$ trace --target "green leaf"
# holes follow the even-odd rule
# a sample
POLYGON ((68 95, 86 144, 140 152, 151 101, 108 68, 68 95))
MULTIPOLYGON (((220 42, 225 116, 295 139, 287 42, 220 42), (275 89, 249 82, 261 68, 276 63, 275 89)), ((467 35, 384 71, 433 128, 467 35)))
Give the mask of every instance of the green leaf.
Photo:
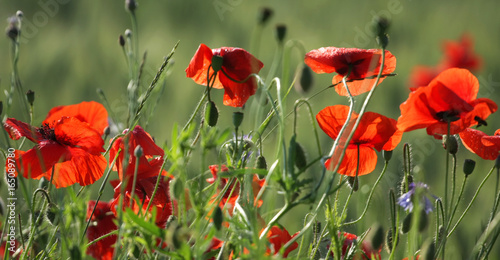
POLYGON ((137 216, 130 208, 126 208, 126 216, 134 223, 139 227, 141 231, 151 235, 153 235, 157 237, 163 237, 163 230, 158 227, 153 223, 147 221, 137 216))

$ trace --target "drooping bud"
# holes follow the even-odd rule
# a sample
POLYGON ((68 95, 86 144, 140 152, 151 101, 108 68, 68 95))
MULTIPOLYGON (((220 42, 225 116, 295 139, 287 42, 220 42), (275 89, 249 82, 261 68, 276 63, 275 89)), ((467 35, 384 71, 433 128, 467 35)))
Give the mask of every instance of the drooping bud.
POLYGON ((232 116, 233 121, 233 125, 237 130, 241 124, 243 120, 244 114, 241 112, 233 112, 233 118, 232 116))
POLYGON ((124 38, 123 35, 120 34, 119 36, 119 40, 118 41, 120 46, 123 47, 125 46, 125 42, 126 43, 124 38))
POLYGON ((390 26, 390 22, 386 17, 378 16, 380 17, 375 17, 373 21, 373 30, 375 37, 376 35, 376 40, 380 47, 384 48, 388 45, 389 37, 387 33, 387 31, 390 26))
POLYGON ((273 14, 273 10, 267 7, 263 7, 265 8, 261 8, 261 9, 258 16, 258 23, 262 26, 266 24, 272 16, 273 14))
POLYGON ((48 189, 48 186, 50 183, 51 182, 44 177, 42 177, 42 179, 41 177, 39 181, 38 188, 40 188, 46 190, 48 189))
POLYGON ((107 125, 104 129, 104 135, 105 137, 109 136, 111 132, 111 128, 108 126, 107 125))
POLYGON ((50 202, 52 203, 49 203, 45 213, 45 217, 46 217, 50 224, 55 225, 53 226, 58 225, 59 221, 59 210, 58 206, 54 203, 50 202))
POLYGON ((35 98, 35 92, 31 90, 29 90, 26 92, 26 96, 28 101, 30 105, 30 106, 34 106, 33 105, 35 98))
POLYGON ((214 127, 217 123, 219 114, 216 105, 213 101, 208 101, 205 107, 205 121, 209 126, 214 127))
POLYGON ((304 149, 303 148, 297 141, 295 144, 295 164, 297 168, 301 170, 305 168, 307 165, 307 160, 304 149))
POLYGON ((126 10, 131 11, 129 12, 133 12, 137 9, 138 5, 136 1, 134 0, 125 0, 125 6, 126 10))
POLYGON ((223 221, 223 213, 220 207, 218 206, 216 206, 213 212, 213 222, 216 229, 219 230, 221 229, 223 221))
POLYGON ((142 147, 139 145, 138 144, 134 150, 134 155, 137 159, 138 158, 144 155, 144 151, 142 147))
POLYGON ((390 161, 390 160, 392 157, 393 152, 392 150, 390 151, 383 150, 382 153, 383 157, 386 162, 390 161))
POLYGON ((410 212, 404 219, 401 228, 401 233, 404 234, 408 233, 410 230, 412 226, 412 224, 413 212, 410 212))
POLYGON ((353 191, 358 191, 359 187, 359 181, 357 177, 348 176, 347 179, 349 185, 353 191))
POLYGON ((453 155, 457 153, 458 149, 458 143, 456 137, 453 135, 447 135, 443 136, 443 146, 449 153, 453 155))
POLYGON ((214 73, 216 73, 221 70, 223 63, 223 57, 218 55, 214 55, 211 60, 211 64, 212 68, 214 71, 214 73))
POLYGON ((400 187, 400 194, 398 195, 402 196, 404 193, 408 192, 408 188, 411 183, 413 182, 413 178, 412 175, 408 175, 407 177, 405 176, 401 182, 400 187))
POLYGON ((258 169, 267 169, 267 164, 266 160, 264 156, 261 155, 257 157, 256 162, 256 166, 254 166, 258 169))
POLYGON ((294 85, 295 90, 300 93, 303 94, 307 93, 311 88, 313 84, 313 75, 312 71, 310 67, 304 64, 303 64, 300 72, 299 81, 296 81, 294 85))
POLYGON ((465 159, 463 167, 464 174, 467 176, 469 176, 473 171, 475 167, 476 163, 474 160, 470 159, 465 159))
POLYGON ((384 239, 384 234, 383 227, 378 223, 376 223, 372 225, 371 230, 368 232, 366 240, 370 242, 373 249, 377 250, 381 248, 383 246, 385 238, 384 239))
POLYGON ((393 248, 393 246, 395 247, 398 245, 399 241, 399 235, 398 238, 395 242, 394 240, 395 236, 393 236, 392 228, 391 230, 390 228, 386 234, 385 247, 386 251, 390 254, 392 252, 393 248))
POLYGON ((286 25, 282 24, 276 26, 276 35, 277 39, 280 44, 283 43, 284 39, 286 35, 287 28, 286 25))

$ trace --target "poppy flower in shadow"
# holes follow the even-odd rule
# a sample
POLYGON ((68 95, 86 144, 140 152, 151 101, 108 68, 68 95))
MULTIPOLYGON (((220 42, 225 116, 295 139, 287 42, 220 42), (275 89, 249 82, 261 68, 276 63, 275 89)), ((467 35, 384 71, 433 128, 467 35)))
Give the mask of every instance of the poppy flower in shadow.
POLYGON ((83 186, 92 184, 102 176, 107 163, 105 158, 101 153, 105 151, 103 147, 104 143, 101 134, 106 126, 107 114, 103 106, 95 102, 83 103, 66 107, 58 107, 58 112, 51 111, 44 121, 42 126, 38 128, 9 117, 4 123, 4 127, 12 139, 17 140, 23 136, 37 144, 33 148, 25 152, 17 150, 15 152, 18 171, 26 178, 39 179, 43 177, 52 181, 56 188, 64 187, 78 183, 83 186))
POLYGON ((249 97, 255 94, 257 87, 257 82, 255 78, 249 76, 254 73, 258 73, 263 67, 263 63, 245 50, 240 48, 228 47, 223 47, 216 49, 212 49, 201 43, 199 47, 186 70, 186 76, 193 79, 197 84, 204 85, 208 85, 207 80, 215 72, 212 66, 212 57, 217 56, 222 57, 222 65, 217 73, 212 88, 224 89, 223 104, 228 106, 241 107, 245 104, 249 97))
MULTIPOLYGON (((355 96, 367 92, 371 90, 375 82, 381 66, 382 58, 382 51, 377 49, 338 48, 336 47, 322 47, 322 48, 310 51, 305 56, 305 62, 315 73, 331 73, 335 72, 338 74, 333 77, 332 82, 335 86, 335 90, 339 95, 344 96, 348 95, 346 90, 342 83, 342 79, 347 76, 347 81, 353 81, 347 83, 351 95, 355 96)), ((396 59, 389 51, 385 51, 385 60, 384 67, 382 71, 382 75, 386 75, 391 73, 395 70, 396 64, 396 59)), ((382 76, 378 83, 382 82, 386 76, 382 76)))
MULTIPOLYGON (((91 242, 117 229, 115 222, 115 216, 111 210, 111 205, 106 202, 99 201, 93 215, 92 212, 96 204, 96 201, 89 201, 87 211, 87 220, 91 219, 86 235, 89 242, 91 242)), ((113 259, 114 247, 117 239, 117 235, 111 235, 98 241, 87 247, 87 254, 97 259, 109 260, 113 259)))
POLYGON ((497 110, 497 106, 492 100, 485 98, 477 98, 477 94, 479 89, 479 84, 477 78, 471 73, 465 69, 452 68, 444 71, 431 81, 428 86, 419 88, 410 94, 407 100, 400 105, 401 115, 398 120, 398 129, 405 132, 423 128, 427 128, 427 133, 439 139, 448 133, 448 124, 450 124, 450 135, 457 134, 469 127, 483 122, 489 115, 497 110))
POLYGON ((141 178, 146 178, 156 176, 159 174, 162 164, 163 164, 164 150, 156 145, 152 137, 140 126, 136 126, 133 131, 126 130, 122 133, 126 135, 117 139, 113 144, 110 150, 110 158, 114 159, 119 150, 121 150, 113 170, 118 172, 120 180, 124 180, 124 174, 129 179, 133 177, 137 160, 136 159, 134 153, 136 147, 140 145, 144 153, 139 157, 138 164, 139 162, 138 171, 140 174, 141 178), (125 165, 125 151, 127 151, 128 157, 128 161, 125 165), (125 147, 126 141, 124 140, 128 140, 128 145, 125 147), (127 165, 125 169, 123 168, 127 165))
POLYGON ((500 128, 495 132, 493 136, 490 136, 479 130, 469 128, 459 133, 459 135, 465 147, 472 152, 476 154, 482 158, 488 160, 495 160, 499 156, 500 148, 500 128))
MULTIPOLYGON (((274 253, 274 254, 278 253, 283 246, 295 236, 299 233, 297 233, 292 236, 289 233, 285 228, 281 228, 277 226, 273 226, 269 231, 266 236, 268 240, 270 243, 270 247, 267 248, 266 253, 269 254, 274 253)), ((287 257, 289 253, 298 248, 298 243, 294 242, 287 248, 285 250, 283 254, 283 257, 287 257)), ((265 230, 264 229, 260 231, 262 232, 261 233, 265 230)))
MULTIPOLYGON (((361 245, 359 245, 358 238, 355 234, 353 234, 346 232, 342 232, 343 240, 342 250, 342 254, 341 259, 354 259, 358 260, 361 259, 365 260, 370 259, 381 259, 380 253, 381 249, 378 250, 372 249, 369 242, 365 241, 361 241, 361 245)), ((335 254, 331 253, 332 257, 335 254)), ((339 231, 339 238, 341 235, 339 231)), ((328 247, 329 249, 329 244, 328 247)))
MULTIPOLYGON (((340 174, 355 177, 357 172, 358 176, 365 175, 371 172, 375 169, 377 161, 377 156, 375 150, 379 151, 383 150, 390 151, 394 149, 399 143, 402 137, 402 132, 398 131, 396 125, 397 121, 374 112, 365 112, 357 128, 355 133, 346 148, 344 157, 337 171, 340 174)), ((349 106, 339 105, 327 107, 319 112, 316 116, 319 125, 324 132, 333 139, 337 139, 340 131, 347 119, 349 110, 349 106)), ((325 162, 325 167, 329 170, 333 170, 338 163, 338 159, 345 144, 341 139, 339 145, 331 158, 325 162)), ((346 129, 347 133, 351 131, 358 117, 357 113, 353 113, 346 129)))

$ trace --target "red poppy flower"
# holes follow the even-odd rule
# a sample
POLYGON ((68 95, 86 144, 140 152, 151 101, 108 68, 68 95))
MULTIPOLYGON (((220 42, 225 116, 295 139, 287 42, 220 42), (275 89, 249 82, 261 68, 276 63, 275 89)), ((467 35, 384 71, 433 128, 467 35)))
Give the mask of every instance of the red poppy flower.
MULTIPOLYGON (((375 259, 381 259, 381 257, 380 253, 381 249, 378 250, 372 249, 369 243, 365 241, 363 241, 361 245, 361 250, 362 252, 355 253, 353 259, 357 260, 362 259, 362 260, 375 259), (374 258, 371 258, 372 254, 374 258)), ((355 246, 359 247, 359 245, 357 245, 357 239, 358 237, 356 235, 345 232, 343 232, 344 242, 343 241, 342 251, 342 255, 341 259, 345 259, 346 255, 350 250, 351 247, 355 246)), ((339 232, 339 236, 340 238, 340 234, 339 232)))
MULTIPOLYGON (((402 137, 402 132, 398 131, 396 125, 397 121, 374 112, 365 112, 356 131, 346 149, 344 157, 337 172, 340 174, 351 176, 356 176, 356 171, 358 171, 358 176, 364 175, 371 172, 375 169, 377 161, 377 156, 374 149, 378 151, 385 150, 393 150, 399 143, 402 137), (358 166, 358 158, 359 160, 359 169, 358 166)), ((320 127, 325 133, 333 139, 336 139, 348 116, 349 107, 341 105, 327 107, 319 112, 316 117, 320 127)), ((341 146, 346 144, 341 144, 332 157, 326 161, 325 167, 332 171, 337 163, 341 153, 341 146)), ((349 124, 347 130, 351 130, 358 117, 357 113, 353 113, 349 124)))
POLYGON ((460 68, 464 68, 470 70, 475 70, 479 69, 481 65, 481 61, 480 57, 473 52, 473 40, 469 34, 463 34, 459 42, 453 41, 444 41, 443 46, 445 56, 441 66, 445 68, 451 68, 455 67, 460 68))
POLYGON ((459 134, 463 144, 467 149, 476 154, 482 158, 488 160, 495 160, 499 156, 500 152, 500 129, 497 130, 493 136, 487 136, 484 132, 471 128, 467 128, 459 134))
MULTIPOLYGON (((225 72, 225 74, 220 70, 217 74, 213 87, 219 89, 224 88, 224 93, 223 104, 228 106, 241 107, 245 104, 249 97, 255 94, 257 87, 257 82, 255 78, 251 77, 243 83, 235 82, 229 78, 239 81, 244 81, 251 73, 257 73, 263 68, 263 63, 245 50, 240 48, 228 47, 223 47, 216 49, 212 49, 201 43, 199 47, 186 70, 187 77, 191 78, 197 83, 203 85, 207 85, 207 75, 208 69, 211 64, 213 55, 222 57, 223 61, 221 70, 225 72), (228 78, 226 74, 230 76, 228 78)), ((210 67, 210 76, 215 72, 210 67)))
MULTIPOLYGON (((152 205, 148 212, 152 212, 154 207, 156 210, 156 215, 155 222, 157 226, 164 227, 170 215, 172 215, 172 203, 170 198, 169 187, 170 177, 161 176, 157 191, 153 200, 152 205)), ((147 178, 138 178, 136 184, 134 193, 139 199, 139 203, 135 199, 130 208, 137 214, 145 212, 152 196, 156 185, 157 177, 151 177, 147 178)), ((115 193, 113 198, 110 203, 112 210, 116 213, 121 195, 121 188, 124 183, 117 180, 115 180, 110 182, 114 188, 115 193)), ((125 190, 125 194, 122 204, 124 209, 129 207, 132 194, 132 184, 128 184, 125 190)))
MULTIPOLYGON (((37 128, 9 117, 3 125, 13 140, 25 137, 37 144, 29 151, 16 151, 16 161, 19 172, 26 178, 39 179, 43 177, 50 180, 54 171, 53 183, 56 188, 65 187, 77 183, 83 186, 92 184, 102 176, 107 163, 105 158, 100 154, 104 151, 101 135, 95 127, 102 128, 101 124, 94 125, 95 122, 102 122, 108 113, 104 113, 98 108, 103 106, 97 103, 82 105, 89 108, 94 107, 94 111, 100 114, 87 113, 77 117, 62 116, 56 121, 54 115, 49 114, 42 127, 37 128)), ((78 104, 69 109, 61 108, 61 110, 66 111, 72 116, 71 110, 78 110, 78 104)))
POLYGON ((419 88, 410 94, 408 99, 400 105, 401 115, 398 120, 398 129, 404 132, 410 131, 421 128, 427 128, 428 135, 433 135, 437 138, 447 134, 447 120, 452 121, 450 124, 450 134, 457 134, 469 127, 475 125, 479 122, 484 121, 489 115, 497 110, 497 106, 492 100, 485 98, 476 98, 479 88, 479 84, 477 78, 465 69, 452 68, 440 73, 428 86, 419 88))
MULTIPOLYGON (((231 215, 239 194, 239 182, 235 185, 231 185, 223 196, 223 197, 220 203, 220 207, 224 207, 229 210, 231 215)), ((259 179, 257 175, 254 173, 252 183, 253 195, 256 196, 266 181, 263 179, 259 179)), ((212 174, 212 178, 207 179, 207 182, 214 183, 218 177, 218 165, 210 165, 209 168, 212 174)), ((220 178, 220 183, 219 190, 222 190, 227 183, 228 178, 220 178)), ((230 170, 224 165, 221 165, 221 171, 225 172, 230 170)), ((258 208, 262 205, 263 201, 258 200, 260 201, 255 202, 258 208)), ((213 199, 218 196, 216 194, 213 199)))
POLYGON ((140 174, 140 178, 145 178, 157 176, 159 173, 163 162, 164 150, 157 146, 151 136, 140 126, 136 126, 133 131, 129 132, 128 129, 123 132, 126 136, 117 139, 113 144, 110 150, 110 158, 114 158, 119 150, 122 150, 112 170, 118 171, 119 179, 123 181, 125 150, 127 151, 129 160, 125 175, 129 178, 132 178, 135 170, 136 160, 134 153, 135 148, 139 145, 143 148, 143 154, 139 159, 139 166, 138 171, 140 174), (128 139, 128 146, 125 147, 124 139, 128 139))
POLYGON ((104 106, 94 101, 88 102, 82 102, 78 104, 64 106, 60 106, 52 108, 45 119, 41 125, 50 124, 64 116, 69 117, 74 117, 80 120, 80 121, 88 123, 89 125, 102 135, 105 129, 108 125, 108 115, 106 110, 104 106))
MULTIPOLYGON (((275 254, 279 252, 282 247, 289 241, 299 233, 295 233, 292 237, 286 229, 278 227, 279 226, 273 226, 269 231, 266 236, 269 242, 270 242, 270 246, 266 251, 267 254, 270 254, 274 252, 275 254)), ((295 242, 292 244, 287 248, 285 250, 283 254, 283 257, 287 257, 289 253, 297 248, 298 248, 298 244, 299 243, 295 242)), ((262 229, 260 233, 261 233, 265 230, 263 229, 262 229)))
POLYGON ((410 85, 413 87, 410 87, 410 91, 414 91, 420 87, 427 86, 441 71, 440 69, 432 67, 424 66, 415 66, 412 71, 410 77, 410 85))
MULTIPOLYGON (((114 222, 115 216, 111 210, 111 205, 106 202, 99 201, 93 215, 92 216, 91 221, 86 234, 88 241, 90 242, 117 229, 117 227, 114 222)), ((117 235, 112 235, 98 241, 87 248, 87 254, 97 259, 106 260, 110 260, 113 258, 114 246, 117 239, 117 235)), ((87 220, 89 219, 97 201, 89 201, 87 211, 87 220)))
MULTIPOLYGON (((382 58, 382 51, 377 49, 338 48, 336 47, 322 47, 322 48, 310 51, 305 56, 305 62, 315 73, 331 73, 335 72, 339 75, 333 76, 332 83, 336 84, 335 89, 338 94, 342 96, 348 96, 342 82, 343 77, 350 73, 346 80, 354 80, 348 83, 350 93, 354 96, 370 91, 373 86, 380 69, 382 58)), ((396 59, 389 51, 385 51, 385 62, 382 74, 388 74, 394 72, 396 65, 396 59)), ((385 77, 380 77, 379 84, 383 81, 385 77)))

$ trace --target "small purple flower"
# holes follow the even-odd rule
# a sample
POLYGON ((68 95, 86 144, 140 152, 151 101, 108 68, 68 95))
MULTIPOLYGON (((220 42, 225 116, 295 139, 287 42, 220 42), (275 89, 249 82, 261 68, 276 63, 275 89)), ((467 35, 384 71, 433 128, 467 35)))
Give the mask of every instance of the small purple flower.
POLYGON ((416 183, 410 183, 409 186, 409 192, 405 193, 398 199, 397 203, 401 206, 406 210, 410 212, 412 212, 413 208, 413 198, 417 188, 422 189, 421 194, 422 195, 421 200, 423 200, 425 213, 428 214, 433 211, 433 206, 427 195, 429 195, 435 198, 437 198, 436 197, 428 192, 429 188, 426 184, 420 182, 416 183))

